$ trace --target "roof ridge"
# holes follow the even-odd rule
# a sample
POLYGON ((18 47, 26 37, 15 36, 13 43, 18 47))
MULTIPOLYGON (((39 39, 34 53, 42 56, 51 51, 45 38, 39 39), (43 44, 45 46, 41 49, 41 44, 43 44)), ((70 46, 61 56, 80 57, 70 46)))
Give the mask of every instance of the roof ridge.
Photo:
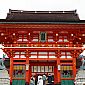
POLYGON ((56 13, 54 14, 58 13, 61 14, 65 13, 76 14, 76 12, 77 10, 65 11, 30 11, 18 10, 13 10, 9 9, 9 13, 56 13))

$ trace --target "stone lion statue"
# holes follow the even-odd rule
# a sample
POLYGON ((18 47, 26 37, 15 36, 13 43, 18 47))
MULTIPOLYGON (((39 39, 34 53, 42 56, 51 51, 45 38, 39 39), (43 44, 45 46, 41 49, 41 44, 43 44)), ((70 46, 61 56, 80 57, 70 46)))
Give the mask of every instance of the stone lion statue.
MULTIPOLYGON (((5 58, 1 58, 0 61, 0 70, 3 70, 7 68, 5 66, 4 63, 5 58)), ((3 54, 3 56, 4 56, 4 55, 3 54)))

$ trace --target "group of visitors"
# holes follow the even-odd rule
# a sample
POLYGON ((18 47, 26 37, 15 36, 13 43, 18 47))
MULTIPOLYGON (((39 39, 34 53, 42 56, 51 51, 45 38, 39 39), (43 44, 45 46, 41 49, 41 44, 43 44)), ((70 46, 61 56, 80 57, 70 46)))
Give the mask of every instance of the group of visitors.
POLYGON ((36 77, 32 76, 30 80, 30 85, 52 85, 53 81, 53 77, 50 73, 47 78, 46 75, 39 75, 36 77), (47 80, 48 82, 49 83, 46 82, 47 80))

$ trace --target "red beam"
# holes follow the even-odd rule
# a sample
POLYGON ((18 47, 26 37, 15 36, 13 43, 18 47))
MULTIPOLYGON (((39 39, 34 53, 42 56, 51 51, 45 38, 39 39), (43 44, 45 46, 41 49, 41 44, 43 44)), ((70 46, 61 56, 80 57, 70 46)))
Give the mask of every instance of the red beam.
POLYGON ((54 62, 30 62, 30 65, 33 66, 55 66, 56 63, 54 62))
POLYGON ((50 61, 55 60, 57 59, 55 58, 29 58, 29 60, 34 60, 32 61, 41 60, 43 61, 48 60, 52 60, 50 61))
POLYGON ((26 62, 13 62, 13 64, 26 64, 26 62))
POLYGON ((61 61, 60 65, 69 65, 67 64, 72 65, 74 64, 67 62, 69 63, 62 63, 61 61))
POLYGON ((50 51, 63 50, 85 50, 85 48, 83 47, 5 47, 1 49, 11 50, 10 49, 17 51, 15 50, 21 50, 22 51, 24 50, 35 51, 33 50, 38 51, 50 51))
POLYGON ((13 58, 13 60, 26 60, 26 58, 13 58))
MULTIPOLYGON (((41 29, 42 28, 49 28, 47 29, 52 28, 52 29, 55 28, 66 28, 64 29, 68 28, 71 29, 69 28, 73 29, 72 28, 74 29, 74 27, 77 28, 81 29, 79 28, 85 28, 85 24, 71 24, 73 23, 70 24, 66 23, 68 24, 63 23, 65 24, 16 24, 12 23, 14 24, 0 24, 0 28, 2 29, 3 28, 10 28, 15 29, 13 28, 17 29, 15 28, 22 29, 20 28, 24 29, 23 28, 29 29, 28 28, 34 29, 32 28, 36 29, 35 28, 41 29)), ((70 31, 71 31, 71 30, 70 29, 70 31)))

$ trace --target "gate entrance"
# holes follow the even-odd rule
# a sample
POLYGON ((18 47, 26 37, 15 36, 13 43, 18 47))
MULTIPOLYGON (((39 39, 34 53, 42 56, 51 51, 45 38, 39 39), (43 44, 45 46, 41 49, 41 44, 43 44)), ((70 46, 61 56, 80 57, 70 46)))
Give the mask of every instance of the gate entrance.
MULTIPOLYGON (((46 77, 46 81, 45 81, 47 85, 50 81, 50 83, 54 83, 54 71, 55 62, 53 61, 54 62, 51 61, 49 62, 35 62, 37 63, 33 65, 33 61, 31 65, 32 76, 34 76, 38 83, 38 77, 41 76, 43 77, 44 74, 46 77), (53 63, 54 65, 52 65, 53 63)), ((57 73, 56 72, 56 74, 57 74, 57 73)))

